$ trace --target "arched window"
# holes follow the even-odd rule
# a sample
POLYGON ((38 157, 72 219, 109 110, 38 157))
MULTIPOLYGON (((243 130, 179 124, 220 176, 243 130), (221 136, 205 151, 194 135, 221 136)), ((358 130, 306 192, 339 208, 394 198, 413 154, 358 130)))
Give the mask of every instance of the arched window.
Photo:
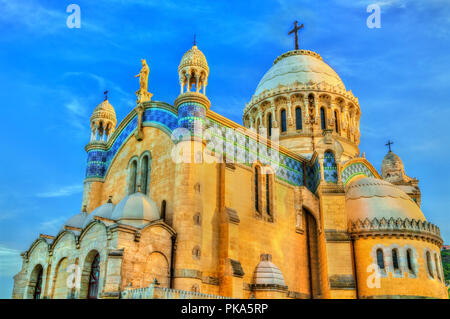
POLYGON ((325 113, 325 109, 322 107, 320 110, 321 123, 321 127, 323 130, 326 129, 326 122, 325 113))
POLYGON ((286 111, 284 108, 281 112, 281 130, 282 132, 286 132, 287 128, 286 123, 286 111))
POLYGON ((150 173, 150 162, 149 157, 150 156, 146 155, 142 158, 141 165, 141 183, 140 181, 141 186, 141 190, 143 194, 148 194, 149 187, 150 173))
POLYGON ((426 254, 427 267, 429 275, 433 278, 434 278, 434 274, 433 272, 431 256, 429 251, 427 251, 426 254))
POLYGON ((272 123, 272 115, 270 112, 268 115, 268 120, 267 120, 268 122, 267 127, 268 131, 267 133, 268 135, 266 136, 271 137, 272 123))
POLYGON ((297 107, 295 111, 296 117, 296 130, 302 130, 302 111, 300 107, 297 107))
POLYGON ((337 110, 334 111, 335 123, 334 122, 335 126, 335 129, 336 133, 339 133, 339 116, 337 110))
POLYGON ((260 169, 257 165, 255 168, 254 177, 254 184, 255 202, 255 210, 259 213, 260 213, 259 200, 259 183, 260 173, 260 169))
POLYGON ((135 160, 133 160, 130 165, 129 172, 129 194, 131 194, 136 193, 137 189, 137 161, 135 160))
POLYGON ((98 253, 97 253, 92 263, 91 268, 89 279, 88 295, 88 299, 97 299, 98 293, 100 274, 100 258, 98 253))
POLYGON ((166 221, 166 200, 163 200, 161 204, 161 219, 165 221, 166 221))
POLYGON ((376 252, 377 258, 377 264, 380 269, 383 270, 385 269, 384 258, 383 250, 379 248, 376 252))
POLYGON ((33 299, 40 299, 41 297, 42 287, 42 283, 43 269, 41 266, 38 271, 35 287, 33 297, 33 299))
POLYGON ((441 280, 440 268, 440 264, 439 263, 437 254, 435 253, 434 255, 435 259, 436 271, 438 279, 441 280))
POLYGON ((407 263, 408 269, 411 273, 415 273, 414 272, 412 257, 412 251, 411 249, 407 249, 407 263))
POLYGON ((398 251, 397 249, 393 249, 392 252, 392 257, 394 270, 399 270, 399 264, 398 255, 398 251))

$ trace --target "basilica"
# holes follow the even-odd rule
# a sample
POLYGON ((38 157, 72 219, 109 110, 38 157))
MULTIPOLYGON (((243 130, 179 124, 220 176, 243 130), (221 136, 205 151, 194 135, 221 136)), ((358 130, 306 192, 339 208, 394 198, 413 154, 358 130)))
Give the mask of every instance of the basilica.
POLYGON ((206 91, 210 69, 204 54, 195 43, 182 57, 178 67, 179 95, 173 103, 153 101, 147 84, 150 71, 146 60, 142 60, 136 106, 118 123, 114 108, 107 97, 93 111, 90 122, 86 124, 86 136, 91 135, 86 147, 87 159, 81 210, 67 220, 56 234, 41 234, 22 255, 22 269, 14 278, 13 298, 40 299, 46 298, 201 299, 246 298, 314 299, 329 298, 449 298, 444 282, 440 249, 443 243, 438 227, 428 222, 421 210, 421 194, 417 179, 407 176, 402 160, 389 149, 378 171, 358 149, 361 134, 359 124, 363 109, 352 92, 317 52, 295 48, 278 56, 258 84, 252 97, 243 108, 242 124, 236 123, 215 112, 206 91))

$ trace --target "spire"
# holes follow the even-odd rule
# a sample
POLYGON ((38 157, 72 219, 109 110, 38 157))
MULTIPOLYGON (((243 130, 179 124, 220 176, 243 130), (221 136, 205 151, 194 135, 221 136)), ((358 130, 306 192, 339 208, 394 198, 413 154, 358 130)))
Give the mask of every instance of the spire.
POLYGON ((108 95, 109 91, 107 89, 104 93, 105 97, 104 98, 105 101, 108 100, 108 95))
POLYGON ((196 33, 194 33, 193 47, 194 46, 196 46, 196 33))

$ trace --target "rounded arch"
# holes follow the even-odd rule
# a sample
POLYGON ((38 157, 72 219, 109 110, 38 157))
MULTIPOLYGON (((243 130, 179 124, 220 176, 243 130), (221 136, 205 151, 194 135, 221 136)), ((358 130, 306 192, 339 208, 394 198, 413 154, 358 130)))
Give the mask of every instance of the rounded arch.
POLYGON ((51 299, 66 299, 68 295, 69 289, 67 284, 67 280, 69 275, 68 270, 69 263, 67 257, 64 257, 59 260, 55 269, 54 276, 52 282, 52 288, 51 299))
POLYGON ((141 155, 139 159, 139 184, 141 185, 141 189, 142 193, 148 195, 150 187, 151 175, 151 167, 152 157, 150 151, 146 151, 141 154, 141 155))
POLYGON ((341 175, 342 182, 344 183, 344 186, 348 185, 354 178, 358 178, 362 176, 373 177, 378 179, 382 179, 380 175, 372 165, 371 163, 364 158, 355 158, 348 161, 342 166, 340 171, 341 175))
POLYGON ((100 252, 95 249, 89 251, 84 260, 81 271, 80 286, 79 299, 96 299, 98 294, 100 291, 100 282, 99 278, 100 274, 100 252))
POLYGON ((286 108, 284 107, 283 106, 280 110, 280 115, 281 129, 281 133, 287 132, 287 117, 286 108))
MULTIPOLYGON (((108 236, 108 230, 107 226, 103 221, 96 219, 94 219, 83 229, 78 237, 78 241, 80 244, 84 241, 83 240, 92 228, 96 226, 97 225, 101 225, 105 232, 104 234, 105 236, 103 237, 107 238, 108 236)), ((100 237, 102 236, 97 236, 100 237)))
POLYGON ((304 222, 304 226, 306 238, 307 255, 308 263, 309 279, 309 283, 310 297, 314 298, 321 295, 320 263, 319 234, 319 220, 314 216, 310 210, 303 207, 304 222))
POLYGON ((28 281, 26 296, 26 299, 41 299, 43 294, 43 277, 44 267, 40 264, 36 264, 33 268, 28 281))
POLYGON ((137 192, 138 175, 139 167, 139 159, 137 156, 133 156, 129 161, 127 168, 128 172, 128 184, 127 182, 128 188, 128 194, 132 194, 137 192))
POLYGON ((65 229, 61 231, 60 231, 56 237, 53 241, 50 246, 50 250, 52 250, 53 251, 58 244, 60 242, 65 239, 66 236, 71 237, 73 240, 74 247, 76 245, 77 241, 77 235, 71 230, 65 229))
POLYGON ((169 261, 167 257, 162 252, 158 251, 154 251, 146 258, 144 269, 142 281, 143 287, 146 287, 152 282, 156 279, 160 286, 158 287, 169 288, 170 282, 170 274, 169 261))

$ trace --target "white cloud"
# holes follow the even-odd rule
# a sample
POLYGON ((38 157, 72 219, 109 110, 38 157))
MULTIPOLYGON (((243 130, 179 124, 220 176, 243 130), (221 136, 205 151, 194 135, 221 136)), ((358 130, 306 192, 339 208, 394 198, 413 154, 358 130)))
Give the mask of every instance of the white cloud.
POLYGON ((79 193, 83 191, 83 185, 80 185, 76 184, 78 185, 66 186, 57 188, 49 191, 36 194, 37 197, 44 198, 64 197, 79 193))

